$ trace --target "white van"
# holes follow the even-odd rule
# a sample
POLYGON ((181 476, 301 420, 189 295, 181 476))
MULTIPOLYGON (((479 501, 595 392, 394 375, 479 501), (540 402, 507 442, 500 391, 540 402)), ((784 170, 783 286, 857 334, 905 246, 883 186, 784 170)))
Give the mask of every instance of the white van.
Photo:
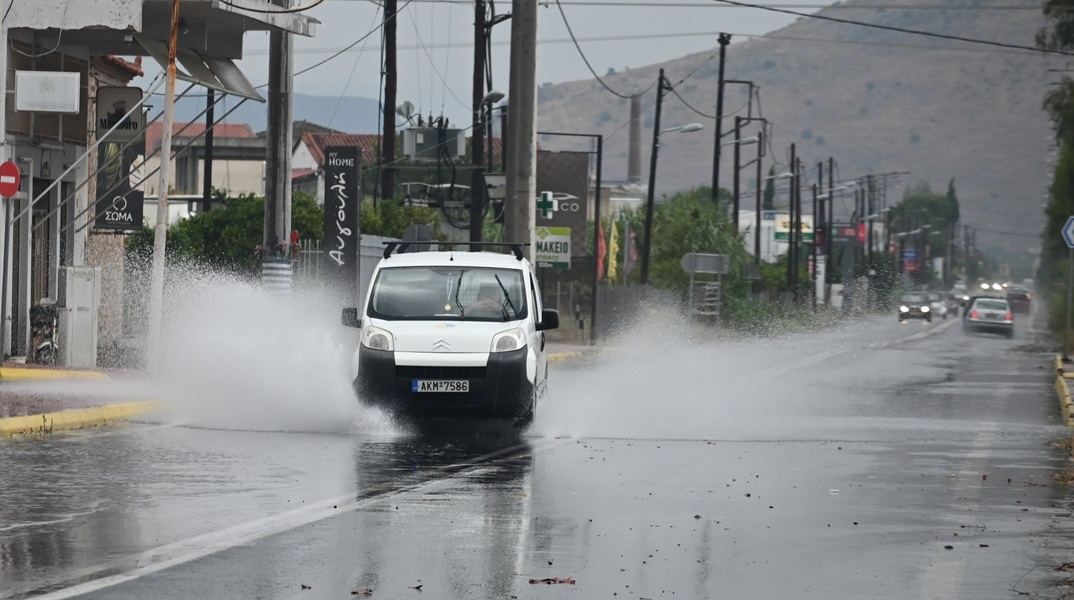
POLYGON ((360 401, 384 408, 405 420, 420 421, 432 417, 503 419, 523 426, 532 420, 538 398, 544 393, 549 372, 544 331, 559 328, 558 311, 544 308, 535 272, 530 262, 524 258, 521 245, 509 245, 513 254, 451 250, 407 252, 407 244, 388 243, 383 257, 372 274, 363 309, 343 308, 342 325, 361 328, 360 342, 353 356, 352 380, 360 401))

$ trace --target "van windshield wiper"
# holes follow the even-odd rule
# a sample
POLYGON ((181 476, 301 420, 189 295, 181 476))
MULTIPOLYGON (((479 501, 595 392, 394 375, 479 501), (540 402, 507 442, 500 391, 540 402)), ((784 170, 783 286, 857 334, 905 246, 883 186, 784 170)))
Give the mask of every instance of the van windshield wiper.
POLYGON ((505 322, 511 317, 507 310, 507 306, 509 306, 516 317, 518 315, 518 311, 511 301, 508 291, 500 279, 499 275, 495 275, 494 277, 502 291, 504 295, 506 306, 501 306, 504 319, 505 322))

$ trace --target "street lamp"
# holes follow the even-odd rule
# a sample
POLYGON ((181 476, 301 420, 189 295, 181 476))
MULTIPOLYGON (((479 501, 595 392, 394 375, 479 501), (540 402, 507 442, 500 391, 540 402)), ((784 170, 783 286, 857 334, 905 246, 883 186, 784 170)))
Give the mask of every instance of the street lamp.
POLYGON ((491 118, 494 104, 502 100, 505 96, 502 92, 492 89, 480 100, 478 117, 474 123, 472 145, 471 151, 475 168, 472 175, 470 217, 470 242, 481 242, 483 234, 482 230, 486 203, 492 200, 479 190, 485 186, 481 185, 484 180, 480 167, 483 161, 481 155, 485 145, 481 139, 483 132, 487 132, 488 148, 488 172, 492 171, 492 137, 491 118))
MULTIPOLYGON (((653 212, 654 212, 656 173, 660 135, 664 133, 678 132, 683 133, 695 132, 704 128, 700 123, 693 123, 661 130, 659 124, 661 91, 658 95, 656 118, 654 124, 654 134, 651 155, 644 236, 645 237, 640 278, 642 284, 648 284, 649 266, 651 249, 653 212)), ((661 82, 663 82, 663 70, 661 70, 661 82)))

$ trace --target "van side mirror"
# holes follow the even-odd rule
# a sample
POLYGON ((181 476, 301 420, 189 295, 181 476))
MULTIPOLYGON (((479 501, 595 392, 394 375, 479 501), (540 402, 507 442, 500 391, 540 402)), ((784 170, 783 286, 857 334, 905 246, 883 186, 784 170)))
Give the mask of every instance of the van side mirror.
POLYGON ((358 307, 348 307, 342 309, 341 318, 341 322, 342 326, 360 328, 361 326, 361 320, 358 315, 358 307))
POLYGON ((554 309, 543 309, 541 315, 541 321, 536 326, 536 330, 539 331, 551 330, 559 328, 559 320, 558 311, 554 309))

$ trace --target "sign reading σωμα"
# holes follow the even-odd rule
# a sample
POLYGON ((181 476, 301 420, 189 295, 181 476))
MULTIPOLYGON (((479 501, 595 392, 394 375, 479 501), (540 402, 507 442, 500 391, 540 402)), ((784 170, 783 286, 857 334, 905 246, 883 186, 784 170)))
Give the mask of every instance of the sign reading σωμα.
POLYGON ((535 261, 538 267, 562 269, 569 269, 571 260, 571 227, 537 227, 535 231, 536 235, 535 252, 535 261))

